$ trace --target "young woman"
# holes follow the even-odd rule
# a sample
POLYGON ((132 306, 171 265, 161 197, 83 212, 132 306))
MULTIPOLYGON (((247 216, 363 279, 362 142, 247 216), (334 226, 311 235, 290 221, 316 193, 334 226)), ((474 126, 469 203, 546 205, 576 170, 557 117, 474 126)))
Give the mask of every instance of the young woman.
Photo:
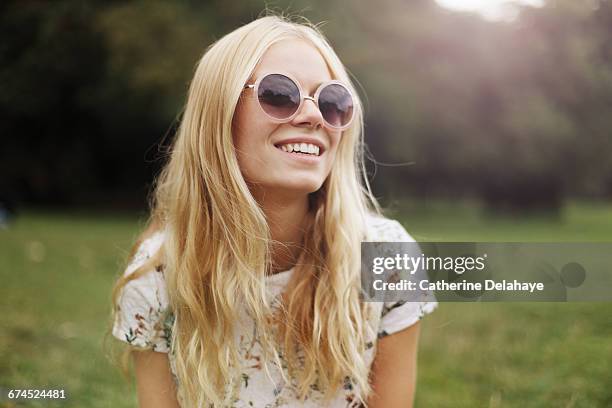
POLYGON ((114 290, 114 336, 132 345, 133 355, 139 402, 142 407, 320 407, 411 407, 415 390, 418 320, 437 305, 433 303, 368 303, 360 299, 360 242, 365 241, 413 241, 399 223, 377 215, 377 206, 364 177, 362 158, 362 107, 344 67, 321 33, 315 27, 268 15, 238 29, 213 44, 201 58, 192 81, 184 114, 167 164, 157 182, 150 224, 137 244, 131 262, 114 290))

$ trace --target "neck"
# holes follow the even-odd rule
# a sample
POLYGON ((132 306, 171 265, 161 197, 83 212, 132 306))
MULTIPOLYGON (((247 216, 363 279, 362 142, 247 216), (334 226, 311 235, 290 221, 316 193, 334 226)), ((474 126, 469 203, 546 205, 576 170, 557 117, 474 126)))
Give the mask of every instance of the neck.
POLYGON ((296 194, 278 194, 267 191, 265 194, 254 194, 256 199, 262 208, 268 222, 273 243, 271 248, 272 264, 272 269, 271 273, 275 273, 287 270, 296 264, 301 252, 303 240, 310 216, 309 209, 308 195, 296 194))

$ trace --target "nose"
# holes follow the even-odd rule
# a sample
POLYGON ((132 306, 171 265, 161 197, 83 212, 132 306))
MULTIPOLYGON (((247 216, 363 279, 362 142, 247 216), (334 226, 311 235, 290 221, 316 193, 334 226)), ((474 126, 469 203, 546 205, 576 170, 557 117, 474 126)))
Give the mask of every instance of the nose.
POLYGON ((322 115, 318 107, 314 98, 306 95, 298 113, 291 122, 293 126, 299 127, 303 127, 312 128, 318 130, 323 126, 323 120, 322 115))

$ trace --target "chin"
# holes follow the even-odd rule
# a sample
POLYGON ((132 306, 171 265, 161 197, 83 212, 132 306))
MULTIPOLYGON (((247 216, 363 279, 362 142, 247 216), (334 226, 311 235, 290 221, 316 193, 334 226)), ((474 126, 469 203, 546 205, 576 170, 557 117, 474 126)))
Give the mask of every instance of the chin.
POLYGON ((286 180, 282 183, 278 183, 275 188, 294 192, 297 194, 309 194, 315 192, 319 190, 323 184, 323 181, 317 180, 298 180, 288 183, 286 180))
POLYGON ((323 183, 315 183, 311 184, 303 184, 298 186, 294 186, 288 187, 287 188, 300 193, 309 194, 315 192, 319 190, 322 184, 323 183))

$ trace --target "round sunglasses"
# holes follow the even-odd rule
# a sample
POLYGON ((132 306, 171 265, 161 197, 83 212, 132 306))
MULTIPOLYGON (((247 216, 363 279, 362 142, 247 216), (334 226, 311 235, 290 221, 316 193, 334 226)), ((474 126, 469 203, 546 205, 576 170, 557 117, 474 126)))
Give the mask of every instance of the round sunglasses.
POLYGON ((248 84, 243 87, 253 89, 258 98, 259 105, 265 114, 277 123, 285 123, 290 121, 297 115, 306 99, 312 100, 317 106, 327 127, 337 130, 346 129, 352 122, 354 115, 354 99, 348 88, 339 81, 335 80, 324 82, 318 88, 313 97, 305 94, 298 81, 285 74, 271 73, 259 77, 254 84, 248 84))

